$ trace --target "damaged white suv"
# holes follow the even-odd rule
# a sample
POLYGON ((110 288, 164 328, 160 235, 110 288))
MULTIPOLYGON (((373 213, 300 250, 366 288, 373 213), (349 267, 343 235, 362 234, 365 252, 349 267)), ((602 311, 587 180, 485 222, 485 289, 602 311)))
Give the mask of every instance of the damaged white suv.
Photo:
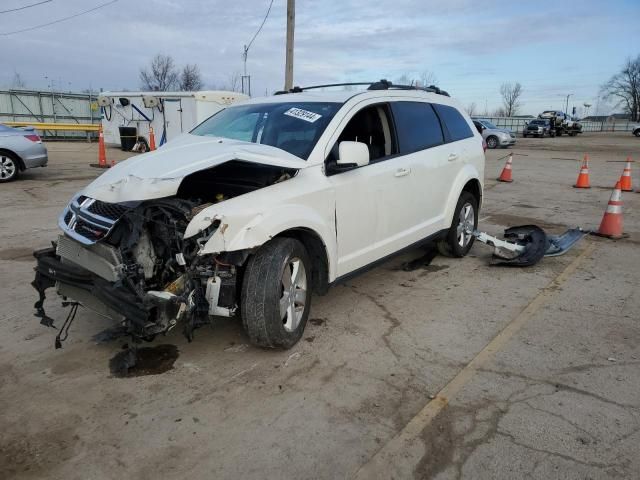
POLYGON ((189 340, 195 329, 218 316, 239 316, 251 343, 265 347, 290 348, 300 339, 309 316, 311 293, 324 294, 330 285, 410 247, 429 241, 437 243, 442 253, 463 257, 474 242, 468 232, 476 227, 482 193, 484 158, 482 138, 460 106, 437 88, 419 89, 380 81, 361 91, 313 91, 311 87, 230 106, 157 151, 131 158, 104 173, 73 198, 58 220, 62 232, 52 248, 36 251, 37 264, 34 285, 41 296, 35 308, 44 325, 54 325, 43 309, 46 289, 53 286, 74 310, 80 304, 116 321, 134 340, 149 340, 181 323, 189 340))

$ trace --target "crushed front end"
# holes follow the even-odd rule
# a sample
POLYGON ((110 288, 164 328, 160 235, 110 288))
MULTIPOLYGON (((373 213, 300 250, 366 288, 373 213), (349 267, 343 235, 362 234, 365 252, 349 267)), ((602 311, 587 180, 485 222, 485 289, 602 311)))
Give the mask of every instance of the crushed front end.
POLYGON ((249 252, 234 252, 217 255, 197 255, 200 247, 218 228, 220 222, 213 222, 209 229, 197 237, 185 239, 184 232, 190 220, 200 211, 216 202, 203 203, 175 197, 113 204, 78 194, 59 217, 59 225, 63 232, 52 247, 34 252, 37 262, 33 284, 40 296, 35 305, 36 314, 44 325, 54 326, 54 321, 44 312, 45 291, 53 287, 63 299, 63 305, 71 305, 72 310, 81 305, 115 321, 123 333, 130 335, 137 341, 153 339, 158 334, 166 333, 181 322, 186 337, 191 340, 195 329, 217 316, 232 316, 237 308, 240 270, 249 252))

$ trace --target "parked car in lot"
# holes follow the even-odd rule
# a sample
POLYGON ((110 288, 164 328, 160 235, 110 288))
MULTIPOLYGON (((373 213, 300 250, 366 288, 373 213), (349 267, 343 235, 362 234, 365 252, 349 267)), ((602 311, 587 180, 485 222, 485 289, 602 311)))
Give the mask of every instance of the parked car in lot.
POLYGON ((542 137, 550 135, 551 133, 550 129, 551 127, 550 121, 546 119, 536 119, 532 120, 526 124, 523 129, 523 137, 533 136, 538 137, 542 137))
POLYGON ((488 148, 493 149, 500 147, 504 148, 515 145, 516 141, 516 137, 514 133, 507 129, 497 127, 489 121, 484 119, 476 119, 478 120, 473 120, 474 124, 486 142, 488 148))
POLYGON ((640 137, 640 125, 637 125, 632 128, 632 132, 636 137, 640 137))
POLYGON ((59 218, 61 233, 55 247, 38 251, 35 285, 41 296, 36 308, 45 325, 52 323, 43 308, 45 289, 55 286, 58 293, 120 323, 135 339, 150 339, 181 323, 189 339, 194 329, 219 316, 238 315, 252 344, 264 347, 290 348, 301 338, 309 313, 312 292, 324 295, 328 287, 410 247, 434 241, 443 254, 464 257, 472 246, 483 192, 484 155, 482 138, 460 105, 439 89, 398 88, 383 80, 362 91, 317 91, 311 87, 229 106, 158 150, 129 159, 111 168, 74 196, 59 218))
POLYGON ((21 171, 29 168, 42 167, 46 166, 48 161, 48 157, 46 148, 33 128, 14 128, 0 124, 0 183, 12 181, 16 179, 21 171))

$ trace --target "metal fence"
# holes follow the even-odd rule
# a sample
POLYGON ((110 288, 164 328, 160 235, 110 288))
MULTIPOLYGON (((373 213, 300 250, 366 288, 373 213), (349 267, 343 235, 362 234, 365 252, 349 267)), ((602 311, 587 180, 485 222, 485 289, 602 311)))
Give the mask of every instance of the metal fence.
MULTIPOLYGON (((612 120, 610 121, 595 122, 585 121, 587 122, 580 121, 583 132, 613 132, 617 131, 624 132, 628 132, 632 131, 634 126, 640 124, 640 122, 635 123, 625 120, 618 121, 612 120)), ((535 118, 501 117, 496 117, 474 116, 473 119, 484 119, 488 120, 499 128, 505 128, 517 133, 521 133, 526 123, 535 118)))
MULTIPOLYGON (((81 94, 73 93, 62 93, 51 91, 10 90, 0 90, 0 121, 26 121, 54 123, 76 123, 80 124, 93 123, 100 123, 101 115, 96 102, 97 95, 92 93, 81 94)), ((44 131, 43 136, 49 139, 66 139, 87 138, 86 132, 44 131)))

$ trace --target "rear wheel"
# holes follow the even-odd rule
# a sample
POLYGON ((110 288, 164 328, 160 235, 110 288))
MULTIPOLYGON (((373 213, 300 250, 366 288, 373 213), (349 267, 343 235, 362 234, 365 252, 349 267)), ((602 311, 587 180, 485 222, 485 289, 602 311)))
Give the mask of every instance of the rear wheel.
POLYGON ((14 155, 7 152, 0 152, 0 183, 8 182, 16 179, 19 173, 19 166, 18 159, 14 155))
POLYGON ((291 238, 275 238, 262 246, 248 262, 244 275, 241 299, 241 314, 243 326, 252 344, 262 347, 279 348, 287 349, 296 344, 304 332, 310 308, 311 288, 311 264, 307 251, 299 241, 291 238))
POLYGON ((459 199, 454 214, 452 224, 444 239, 440 240, 437 244, 438 250, 442 255, 456 257, 462 257, 466 255, 472 246, 475 238, 470 232, 477 228, 478 218, 478 200, 470 193, 464 190, 459 199))
POLYGON ((640 137, 640 129, 636 129, 634 132, 634 134, 636 137, 640 137))

